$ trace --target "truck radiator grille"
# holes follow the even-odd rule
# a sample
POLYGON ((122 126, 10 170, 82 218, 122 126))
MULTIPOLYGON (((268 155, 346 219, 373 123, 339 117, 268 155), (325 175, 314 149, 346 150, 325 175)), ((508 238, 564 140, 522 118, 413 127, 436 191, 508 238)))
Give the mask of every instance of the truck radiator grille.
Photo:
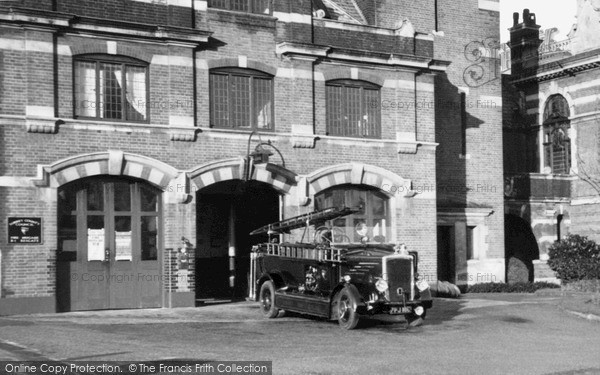
POLYGON ((414 274, 413 257, 397 256, 383 257, 383 265, 384 277, 387 281, 389 286, 389 300, 392 302, 401 302, 405 300, 414 300, 414 274))

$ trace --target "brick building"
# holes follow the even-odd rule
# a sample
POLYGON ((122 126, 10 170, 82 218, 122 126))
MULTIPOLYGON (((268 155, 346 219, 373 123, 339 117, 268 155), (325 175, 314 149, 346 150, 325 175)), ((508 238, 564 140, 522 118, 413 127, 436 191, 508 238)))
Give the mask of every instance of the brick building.
POLYGON ((363 210, 340 223, 352 238, 355 224, 367 222, 372 241, 403 242, 420 253, 421 272, 430 280, 449 280, 460 284, 504 280, 501 114, 501 91, 494 42, 498 40, 499 8, 497 1, 297 0, 116 0, 106 1, 3 1, 0 10, 0 201, 1 275, 0 313, 189 306, 198 301, 245 296, 250 246, 262 238, 250 238, 247 233, 263 224, 332 205, 361 205, 363 210))
POLYGON ((567 40, 554 40, 555 28, 549 27, 542 32, 534 14, 525 9, 522 16, 516 12, 510 38, 511 72, 504 77, 504 128, 507 258, 513 273, 509 272, 509 279, 552 279, 555 275, 547 268, 548 249, 553 242, 569 233, 585 235, 595 240, 600 240, 599 219, 600 175, 598 153, 599 138, 598 127, 598 92, 600 88, 598 55, 600 44, 596 37, 600 29, 600 12, 588 1, 579 0, 577 11, 577 24, 572 27, 567 40))

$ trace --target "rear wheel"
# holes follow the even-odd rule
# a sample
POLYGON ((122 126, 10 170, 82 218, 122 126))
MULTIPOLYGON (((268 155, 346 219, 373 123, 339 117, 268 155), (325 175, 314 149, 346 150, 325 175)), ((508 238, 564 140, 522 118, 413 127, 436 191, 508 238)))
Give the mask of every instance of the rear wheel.
POLYGON ((359 316, 354 307, 356 306, 358 302, 352 293, 346 288, 344 288, 336 295, 335 300, 335 306, 337 314, 339 324, 341 328, 348 330, 354 329, 357 325, 359 321, 359 316))
POLYGON ((269 318, 276 318, 279 312, 274 303, 275 289, 272 281, 268 280, 263 283, 260 290, 259 294, 260 310, 264 317, 269 318))

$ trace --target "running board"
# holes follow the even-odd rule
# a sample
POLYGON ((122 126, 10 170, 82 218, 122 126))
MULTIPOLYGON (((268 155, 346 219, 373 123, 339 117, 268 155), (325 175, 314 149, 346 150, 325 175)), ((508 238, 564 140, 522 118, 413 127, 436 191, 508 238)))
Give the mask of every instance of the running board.
POLYGON ((279 293, 275 292, 275 304, 277 308, 301 313, 305 313, 319 316, 329 318, 330 312, 330 304, 328 298, 307 296, 305 295, 297 296, 289 294, 279 293))

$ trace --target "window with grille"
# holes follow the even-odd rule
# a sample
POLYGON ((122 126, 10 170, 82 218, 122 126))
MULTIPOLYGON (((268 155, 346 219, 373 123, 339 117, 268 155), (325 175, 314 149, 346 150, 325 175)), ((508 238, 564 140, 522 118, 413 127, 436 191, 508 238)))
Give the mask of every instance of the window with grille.
POLYGON ((381 138, 380 107, 380 90, 379 86, 363 81, 347 80, 327 81, 326 88, 327 114, 327 134, 334 136, 354 137, 377 138, 381 138))
POLYGON ((545 166, 548 171, 553 174, 569 174, 571 165, 571 141, 569 137, 570 120, 569 119, 570 113, 568 103, 562 95, 554 95, 549 98, 545 106, 543 126, 544 136, 544 154, 545 166))
POLYGON ((137 122, 148 122, 148 66, 144 63, 130 58, 99 55, 87 55, 74 59, 74 111, 75 117, 104 119, 109 120, 137 122))
POLYGON ((209 0, 209 7, 228 10, 235 11, 259 14, 272 14, 272 6, 271 4, 272 0, 209 0))
POLYGON ((233 68, 213 69, 210 74, 210 95, 211 99, 210 114, 211 127, 245 129, 255 129, 272 130, 274 126, 273 121, 273 79, 270 75, 254 70, 233 68))

